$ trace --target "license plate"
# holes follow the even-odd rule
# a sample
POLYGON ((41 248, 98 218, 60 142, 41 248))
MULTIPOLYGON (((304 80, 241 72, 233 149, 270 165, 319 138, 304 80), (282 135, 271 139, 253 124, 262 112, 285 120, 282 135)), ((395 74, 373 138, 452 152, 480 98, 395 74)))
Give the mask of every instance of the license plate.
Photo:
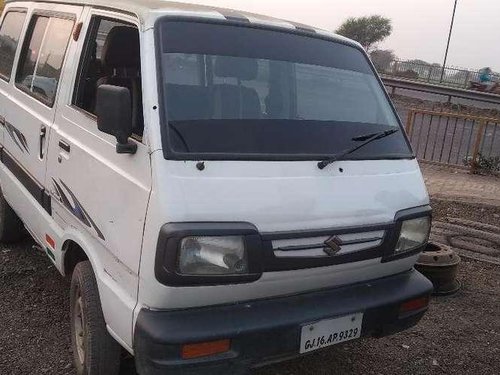
POLYGON ((302 327, 301 335, 300 352, 301 354, 306 353, 326 347, 334 345, 361 337, 362 324, 363 318, 363 313, 357 313, 337 318, 319 321, 315 323, 309 324, 302 327))

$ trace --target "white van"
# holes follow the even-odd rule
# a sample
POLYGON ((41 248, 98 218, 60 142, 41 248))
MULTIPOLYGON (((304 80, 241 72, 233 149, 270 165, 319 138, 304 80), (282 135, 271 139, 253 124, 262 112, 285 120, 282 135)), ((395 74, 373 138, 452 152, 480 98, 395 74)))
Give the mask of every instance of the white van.
POLYGON ((419 167, 397 115, 369 59, 358 43, 312 27, 235 11, 154 0, 124 0, 7 1, 0 26, 0 179, 2 196, 0 204, 0 240, 18 241, 26 228, 62 274, 71 278, 71 334, 75 365, 79 374, 115 375, 119 369, 121 347, 134 356, 139 374, 241 374, 256 366, 293 357, 360 337, 387 335, 415 325, 427 309, 432 284, 412 268, 428 240, 431 218, 429 199, 419 167))

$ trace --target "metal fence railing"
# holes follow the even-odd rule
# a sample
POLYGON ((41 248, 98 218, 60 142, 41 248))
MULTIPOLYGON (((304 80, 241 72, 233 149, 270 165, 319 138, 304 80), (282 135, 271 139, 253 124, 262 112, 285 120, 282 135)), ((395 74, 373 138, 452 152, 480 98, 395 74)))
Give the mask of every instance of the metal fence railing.
MULTIPOLYGON (((467 166, 474 172, 488 161, 500 161, 500 119, 463 114, 457 114, 417 109, 413 109, 408 112, 406 130, 417 158, 422 160, 459 166, 467 166)), ((498 165, 492 167, 491 172, 498 172, 498 165)))
MULTIPOLYGON (((479 82, 480 72, 478 71, 462 69, 451 67, 446 67, 441 80, 442 70, 442 66, 436 64, 432 65, 409 61, 395 60, 384 64, 376 64, 378 70, 380 74, 431 83, 438 84, 467 89, 470 87, 471 82, 479 82)), ((492 74, 492 80, 496 82, 500 82, 500 75, 496 74, 492 74)))

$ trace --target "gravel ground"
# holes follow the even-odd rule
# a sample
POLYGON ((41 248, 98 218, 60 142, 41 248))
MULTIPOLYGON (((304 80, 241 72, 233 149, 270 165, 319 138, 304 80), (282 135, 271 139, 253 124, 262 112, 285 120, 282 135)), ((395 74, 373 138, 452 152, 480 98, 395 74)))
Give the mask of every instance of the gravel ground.
MULTIPOLYGON (((464 288, 455 296, 434 299, 429 312, 418 326, 406 332, 383 339, 366 339, 327 349, 309 356, 256 370, 252 375, 336 374, 500 374, 500 267, 480 262, 464 260, 459 274, 464 288)), ((28 240, 15 246, 0 246, 0 353, 0 374, 75 374, 71 361, 68 318, 68 281, 60 277, 45 255, 31 249, 32 243, 28 240)), ((438 220, 448 215, 497 225, 500 208, 441 201, 434 201, 435 216, 438 220)), ((122 371, 122 375, 134 373, 129 364, 122 371)))

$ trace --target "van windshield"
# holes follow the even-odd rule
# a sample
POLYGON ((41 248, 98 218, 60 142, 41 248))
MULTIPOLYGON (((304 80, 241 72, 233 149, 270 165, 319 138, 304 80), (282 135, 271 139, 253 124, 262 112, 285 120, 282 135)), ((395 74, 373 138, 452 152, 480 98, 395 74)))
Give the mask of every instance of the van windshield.
MULTIPOLYGON (((355 137, 400 127, 399 122, 365 55, 356 48, 329 40, 257 28, 204 23, 164 21, 160 27, 161 63, 161 84, 165 125, 168 130, 164 146, 174 154, 195 155, 206 158, 302 159, 310 160, 335 154, 356 145, 355 137)), ((408 158, 412 155, 404 136, 400 133, 378 140, 350 155, 349 159, 408 158)))

